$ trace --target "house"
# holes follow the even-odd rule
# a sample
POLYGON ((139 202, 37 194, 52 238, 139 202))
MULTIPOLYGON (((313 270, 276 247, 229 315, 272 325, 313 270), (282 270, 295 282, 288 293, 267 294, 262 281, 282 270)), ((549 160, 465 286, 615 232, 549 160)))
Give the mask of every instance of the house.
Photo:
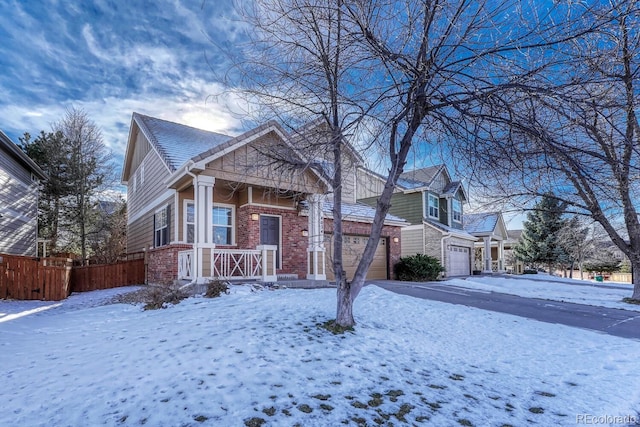
MULTIPOLYGON (((127 252, 148 251, 149 283, 169 283, 176 280, 206 281, 211 278, 253 278, 269 281, 294 278, 323 281, 332 279, 330 265, 332 256, 330 246, 332 225, 330 189, 326 181, 310 168, 290 168, 271 154, 284 152, 299 163, 309 163, 310 159, 296 148, 295 143, 305 132, 292 136, 274 121, 266 123, 235 137, 207 131, 133 112, 121 180, 128 188, 127 252)), ((342 191, 345 252, 347 276, 351 277, 370 231, 374 211, 371 207, 357 203, 353 191, 342 191)), ((391 214, 386 220, 373 264, 367 278, 389 278, 393 264, 400 258, 401 227, 408 224, 402 219, 391 214)), ((351 164, 345 170, 345 188, 356 180, 354 166, 361 161, 354 155, 347 157, 351 164)))
POLYGON ((27 256, 37 256, 37 237, 38 231, 37 222, 39 181, 46 179, 46 175, 38 165, 31 159, 4 133, 0 130, 0 253, 27 256))
POLYGON ((463 215, 463 219, 464 229, 479 240, 475 243, 474 270, 486 273, 501 273, 506 271, 505 260, 505 244, 508 239, 508 234, 503 216, 500 212, 487 212, 485 213, 476 213, 463 215))
MULTIPOLYGON (((402 256, 425 254, 437 258, 445 269, 444 275, 449 277, 470 275, 472 271, 479 270, 484 273, 499 272, 504 271, 504 256, 503 243, 507 238, 505 223, 500 212, 472 214, 464 214, 464 205, 469 200, 461 181, 453 180, 444 164, 409 171, 401 174, 391 200, 390 213, 405 219, 412 225, 402 228, 402 256)), ((369 170, 359 169, 357 184, 357 201, 374 206, 383 187, 384 178, 369 170)))
MULTIPOLYGON (((445 276, 455 276, 470 275, 472 270, 475 242, 479 239, 463 228, 463 206, 467 199, 467 195, 460 181, 453 181, 445 165, 438 165, 405 172, 400 176, 391 200, 390 214, 406 219, 412 225, 402 228, 402 257, 420 253, 432 256, 439 260, 445 269, 445 276)), ((358 201, 374 207, 385 179, 370 171, 360 169, 358 174, 357 189, 358 201)))

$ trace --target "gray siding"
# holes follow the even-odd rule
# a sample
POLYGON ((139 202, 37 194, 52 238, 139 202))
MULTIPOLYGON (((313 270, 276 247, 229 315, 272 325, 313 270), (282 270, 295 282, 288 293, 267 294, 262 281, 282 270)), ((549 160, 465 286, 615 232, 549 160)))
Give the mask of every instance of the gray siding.
POLYGON ((8 152, 4 150, 2 146, 0 146, 0 170, 4 171, 15 179, 22 183, 26 185, 31 185, 31 171, 23 166, 11 156, 10 156, 8 152))
POLYGON ((36 256, 37 224, 37 202, 38 198, 37 187, 31 182, 31 171, 23 167, 4 151, 0 151, 0 253, 30 256, 36 256))

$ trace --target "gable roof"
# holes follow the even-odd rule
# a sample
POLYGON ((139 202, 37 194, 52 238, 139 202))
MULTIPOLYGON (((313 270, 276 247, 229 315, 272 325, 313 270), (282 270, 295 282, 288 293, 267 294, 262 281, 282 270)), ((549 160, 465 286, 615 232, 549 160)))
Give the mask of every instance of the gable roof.
POLYGON ((233 138, 224 134, 199 129, 185 125, 140 114, 133 112, 133 119, 163 160, 171 172, 175 172, 179 167, 189 160, 233 138))
POLYGON ((502 236, 506 239, 508 237, 506 228, 501 212, 488 212, 486 213, 465 214, 463 217, 463 226, 464 230, 474 235, 498 235, 502 236))
POLYGON ((8 154, 12 157, 26 169, 38 176, 38 178, 43 179, 47 179, 46 173, 25 153, 3 132, 0 129, 0 147, 3 147, 8 154))
POLYGON ((437 176, 443 171, 449 176, 449 175, 444 164, 440 164, 410 171, 402 173, 399 178, 397 184, 402 188, 408 190, 410 189, 427 188, 432 184, 437 176))

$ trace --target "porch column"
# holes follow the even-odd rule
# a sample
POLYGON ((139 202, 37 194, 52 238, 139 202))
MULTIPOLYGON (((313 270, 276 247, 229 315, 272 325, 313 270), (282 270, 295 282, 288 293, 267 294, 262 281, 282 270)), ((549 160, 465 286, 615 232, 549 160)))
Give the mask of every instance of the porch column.
POLYGON ((505 241, 501 240, 498 243, 498 268, 499 272, 504 272, 504 242, 505 241))
POLYGON ((212 249, 216 247, 213 241, 212 213, 213 205, 213 189, 215 182, 215 178, 210 176, 199 175, 193 178, 194 192, 194 200, 195 220, 194 241, 193 268, 192 272, 194 281, 198 283, 204 282, 205 249, 212 249))
POLYGON ((308 251, 307 263, 308 267, 307 280, 326 280, 325 265, 325 255, 324 236, 322 208, 324 201, 324 196, 319 194, 312 194, 307 197, 307 201, 309 206, 308 227, 308 251))
POLYGON ((487 236, 483 238, 484 242, 484 273, 492 273, 492 266, 491 243, 491 237, 487 236))

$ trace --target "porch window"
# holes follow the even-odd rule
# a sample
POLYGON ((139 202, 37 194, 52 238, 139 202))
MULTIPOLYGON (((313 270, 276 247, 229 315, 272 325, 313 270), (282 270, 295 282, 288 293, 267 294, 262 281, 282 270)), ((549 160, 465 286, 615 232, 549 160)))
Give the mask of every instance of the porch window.
POLYGON ((453 199, 452 207, 453 211, 453 221, 458 222, 462 222, 462 203, 457 199, 453 199))
POLYGON ((168 228, 169 220, 169 206, 166 206, 161 209, 155 212, 154 217, 154 247, 158 247, 166 245, 169 243, 169 226, 168 228))
POLYGON ((224 245, 234 245, 234 217, 235 219, 234 211, 234 207, 230 206, 214 206, 212 215, 213 221, 213 239, 215 244, 224 245))
POLYGON ((439 219, 439 198, 431 194, 428 194, 428 215, 430 218, 439 219))
POLYGON ((194 203, 190 201, 186 201, 185 204, 184 218, 185 218, 184 238, 187 243, 194 243, 195 225, 195 207, 194 203))

